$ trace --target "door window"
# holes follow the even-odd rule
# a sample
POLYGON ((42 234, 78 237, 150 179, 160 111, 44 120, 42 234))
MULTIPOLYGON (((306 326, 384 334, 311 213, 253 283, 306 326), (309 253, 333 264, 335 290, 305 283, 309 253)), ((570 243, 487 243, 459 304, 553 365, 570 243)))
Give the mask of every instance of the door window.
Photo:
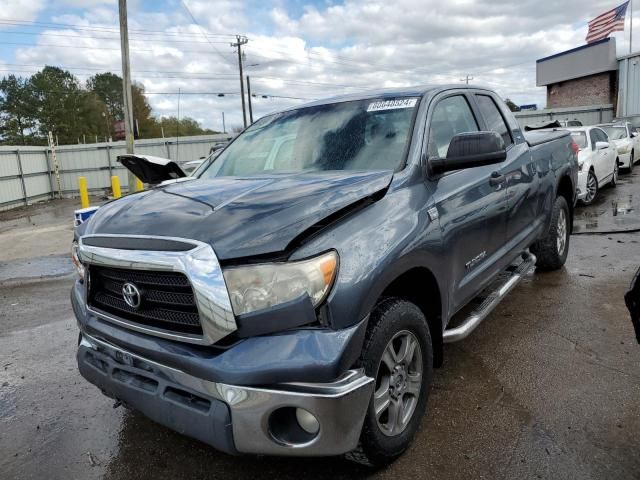
POLYGON ((591 147, 592 151, 595 151, 596 147, 596 142, 598 141, 597 136, 597 129, 592 129, 590 132, 591 147))
POLYGON ((509 129, 498 107, 493 99, 487 95, 476 95, 478 106, 482 114, 486 121, 488 129, 497 133, 500 134, 503 139, 506 148, 513 143, 509 129))
POLYGON ((474 132, 479 130, 477 122, 465 97, 461 95, 456 95, 441 100, 435 107, 431 118, 429 134, 428 151, 429 157, 433 157, 446 158, 449 145, 454 136, 461 133, 474 132))

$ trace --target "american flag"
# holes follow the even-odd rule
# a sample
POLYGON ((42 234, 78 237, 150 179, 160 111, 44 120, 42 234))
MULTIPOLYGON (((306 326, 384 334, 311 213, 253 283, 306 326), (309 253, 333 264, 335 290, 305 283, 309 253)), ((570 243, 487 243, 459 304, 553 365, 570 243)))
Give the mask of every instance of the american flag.
POLYGON ((603 39, 607 37, 614 31, 624 31, 624 26, 625 16, 629 1, 627 1, 619 6, 600 15, 591 20, 588 24, 588 32, 586 38, 586 42, 589 43, 595 42, 603 39))

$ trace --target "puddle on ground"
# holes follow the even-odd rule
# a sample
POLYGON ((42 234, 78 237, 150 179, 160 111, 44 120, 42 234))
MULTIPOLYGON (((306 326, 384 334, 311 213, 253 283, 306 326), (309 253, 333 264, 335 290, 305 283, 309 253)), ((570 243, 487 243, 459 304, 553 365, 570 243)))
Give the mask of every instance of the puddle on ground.
POLYGON ((634 212, 633 203, 632 204, 633 199, 633 195, 629 193, 627 201, 621 202, 617 200, 613 200, 611 203, 612 209, 612 215, 615 216, 622 215, 626 215, 634 212))

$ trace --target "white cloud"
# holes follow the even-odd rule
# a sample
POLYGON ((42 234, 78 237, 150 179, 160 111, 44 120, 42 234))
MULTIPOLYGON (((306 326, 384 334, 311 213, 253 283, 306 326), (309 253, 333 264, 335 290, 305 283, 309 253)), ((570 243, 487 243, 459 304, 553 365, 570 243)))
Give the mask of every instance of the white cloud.
MULTIPOLYGON (((37 16, 45 7, 45 0, 0 0, 0 20, 8 21, 10 20, 33 21, 37 16)), ((9 26, 0 24, 0 29, 10 28, 9 26)))
MULTIPOLYGON (((298 18, 287 12, 279 1, 258 16, 253 7, 239 1, 223 0, 187 0, 188 8, 201 26, 212 33, 205 38, 184 7, 175 2, 173 12, 143 12, 144 2, 130 2, 129 21, 133 77, 151 93, 181 91, 180 113, 197 119, 207 126, 221 128, 221 111, 226 112, 227 126, 241 124, 240 100, 237 95, 219 97, 213 93, 239 92, 236 53, 228 44, 235 39, 228 34, 246 33, 250 41, 246 47, 245 72, 251 76, 255 117, 302 102, 285 98, 260 98, 264 94, 284 97, 319 98, 371 88, 431 83, 457 83, 467 74, 474 76, 474 82, 494 87, 502 96, 511 98, 517 103, 544 103, 545 91, 535 86, 535 59, 583 44, 586 20, 611 7, 609 0, 595 0, 586 5, 577 0, 554 3, 534 1, 474 0, 443 2, 412 0, 385 1, 369 0, 346 0, 344 4, 305 8, 298 18)), ((37 38, 40 47, 22 47, 16 50, 16 63, 102 68, 120 73, 120 57, 116 6, 96 3, 81 14, 67 14, 62 8, 51 21, 102 29, 97 31, 76 28, 48 30, 37 38), (64 44, 82 48, 44 47, 64 44), (74 39, 53 34, 75 35, 74 39)), ((148 96, 157 115, 177 115, 177 94, 148 96)), ((72 70, 83 80, 96 70, 72 70)))

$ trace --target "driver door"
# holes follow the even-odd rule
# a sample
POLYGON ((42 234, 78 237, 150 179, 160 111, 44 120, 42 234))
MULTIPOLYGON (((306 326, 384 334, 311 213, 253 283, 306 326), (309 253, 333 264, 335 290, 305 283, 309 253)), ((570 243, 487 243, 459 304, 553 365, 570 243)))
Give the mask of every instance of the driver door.
MULTIPOLYGON (((458 170, 430 178, 433 188, 435 205, 438 211, 443 241, 443 262, 450 278, 448 296, 452 313, 458 310, 487 285, 499 270, 496 262, 500 256, 499 250, 506 243, 506 183, 495 180, 504 174, 501 164, 458 170)), ((446 158, 449 143, 456 134, 487 129, 469 94, 469 89, 458 93, 450 93, 433 101, 429 113, 427 154, 429 158, 446 158)))

